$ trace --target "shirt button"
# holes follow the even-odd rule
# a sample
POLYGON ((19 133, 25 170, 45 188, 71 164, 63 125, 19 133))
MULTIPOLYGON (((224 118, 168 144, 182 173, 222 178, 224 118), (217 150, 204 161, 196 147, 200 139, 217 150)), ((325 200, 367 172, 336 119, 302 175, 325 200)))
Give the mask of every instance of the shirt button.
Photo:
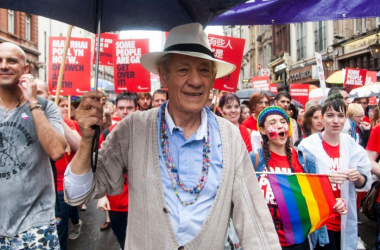
POLYGON ((181 246, 177 249, 179 250, 183 250, 186 249, 182 246, 181 246))
POLYGON ((163 209, 163 212, 167 214, 168 212, 168 210, 165 206, 163 209))

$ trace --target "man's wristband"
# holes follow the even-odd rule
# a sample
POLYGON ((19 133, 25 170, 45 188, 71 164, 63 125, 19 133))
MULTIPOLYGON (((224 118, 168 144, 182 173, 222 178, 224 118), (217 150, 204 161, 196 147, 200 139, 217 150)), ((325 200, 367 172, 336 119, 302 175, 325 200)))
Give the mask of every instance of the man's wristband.
POLYGON ((36 108, 41 108, 43 107, 39 104, 36 104, 30 107, 30 111, 31 111, 36 108))

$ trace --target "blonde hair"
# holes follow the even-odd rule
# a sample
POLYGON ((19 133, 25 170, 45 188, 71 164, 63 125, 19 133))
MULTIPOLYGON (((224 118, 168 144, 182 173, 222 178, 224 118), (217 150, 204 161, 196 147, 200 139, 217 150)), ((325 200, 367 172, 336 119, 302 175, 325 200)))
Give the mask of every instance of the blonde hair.
POLYGON ((363 116, 365 112, 364 111, 363 107, 359 104, 355 103, 351 103, 350 105, 349 103, 348 109, 346 113, 347 116, 350 117, 354 117, 352 116, 359 114, 363 114, 363 116))

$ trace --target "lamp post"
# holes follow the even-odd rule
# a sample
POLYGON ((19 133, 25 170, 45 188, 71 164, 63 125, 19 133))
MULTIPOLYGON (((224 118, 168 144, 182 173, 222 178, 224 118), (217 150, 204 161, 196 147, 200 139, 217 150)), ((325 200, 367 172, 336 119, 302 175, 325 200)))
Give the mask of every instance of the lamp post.
POLYGON ((380 25, 379 25, 376 31, 376 40, 375 44, 370 45, 368 48, 369 49, 372 56, 376 59, 380 58, 380 47, 379 36, 378 34, 380 30, 380 25))

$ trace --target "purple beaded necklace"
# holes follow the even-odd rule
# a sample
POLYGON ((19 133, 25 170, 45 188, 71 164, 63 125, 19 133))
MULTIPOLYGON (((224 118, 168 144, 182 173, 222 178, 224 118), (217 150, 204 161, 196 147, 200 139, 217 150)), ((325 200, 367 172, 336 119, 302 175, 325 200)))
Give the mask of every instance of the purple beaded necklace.
POLYGON ((209 124, 207 122, 207 139, 203 139, 203 163, 201 175, 197 184, 192 188, 186 188, 180 180, 177 167, 175 166, 169 145, 167 133, 167 128, 165 116, 165 112, 166 104, 162 106, 162 114, 160 131, 161 145, 164 158, 166 163, 168 174, 169 175, 174 192, 181 204, 185 206, 194 204, 198 200, 200 193, 203 189, 207 181, 207 176, 209 171, 210 161, 209 157, 210 149, 209 124), (193 201, 187 202, 183 201, 180 197, 177 191, 176 183, 186 192, 193 194, 195 192, 196 196, 193 201))

